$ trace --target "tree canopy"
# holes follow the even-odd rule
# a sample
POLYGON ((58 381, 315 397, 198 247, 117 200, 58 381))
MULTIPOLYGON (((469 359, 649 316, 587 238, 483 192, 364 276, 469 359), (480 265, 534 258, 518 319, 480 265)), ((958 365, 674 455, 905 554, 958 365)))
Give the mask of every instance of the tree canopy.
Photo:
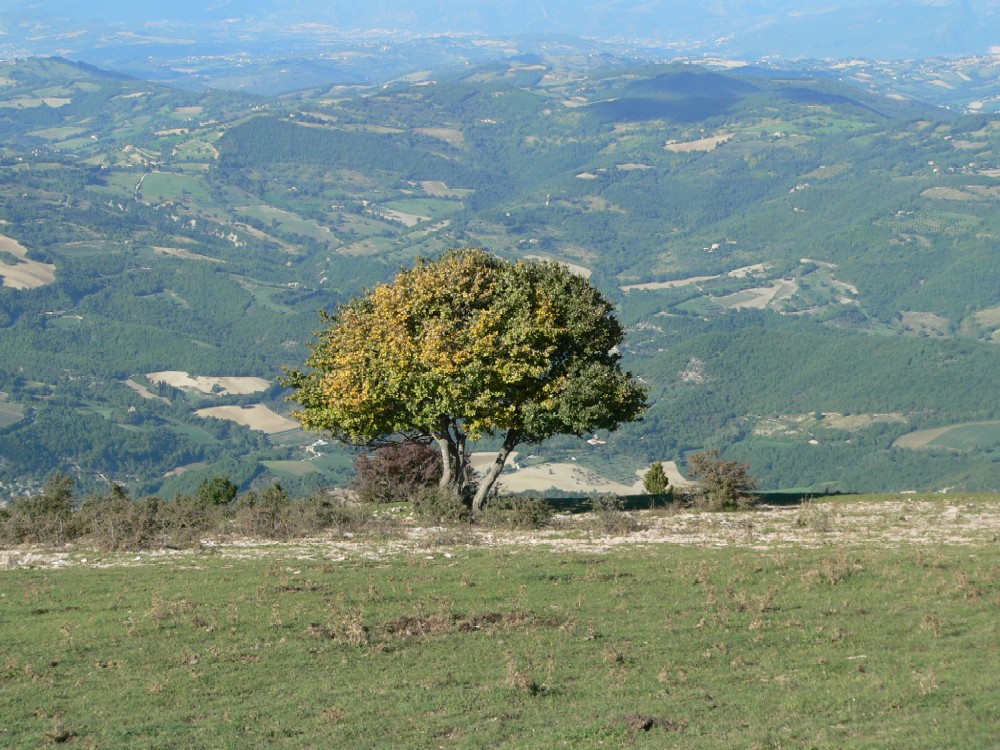
POLYGON ((317 335, 305 370, 289 369, 283 383, 296 391, 290 398, 303 406, 294 415, 307 429, 328 431, 344 441, 368 445, 391 439, 436 440, 444 458, 441 485, 471 498, 474 511, 480 510, 513 448, 522 442, 537 442, 557 434, 579 435, 639 418, 646 408, 646 388, 621 367, 617 349, 625 335, 609 301, 585 279, 552 262, 504 261, 478 248, 449 251, 436 260, 422 260, 393 279, 342 305, 333 315, 323 314, 327 327, 317 335), (503 435, 502 447, 476 489, 469 462, 467 440, 495 434, 503 435))

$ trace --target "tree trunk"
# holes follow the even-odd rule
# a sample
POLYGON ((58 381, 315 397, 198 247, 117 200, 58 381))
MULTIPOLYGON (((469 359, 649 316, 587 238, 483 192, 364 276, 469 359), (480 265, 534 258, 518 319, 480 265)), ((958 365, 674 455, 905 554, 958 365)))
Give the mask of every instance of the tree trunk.
POLYGON ((463 499, 468 498, 472 475, 466 450, 466 436, 458 424, 447 417, 442 417, 439 429, 431 434, 438 444, 441 451, 443 467, 442 474, 439 486, 442 490, 450 490, 463 499))
POLYGON ((436 432, 432 435, 438 445, 441 452, 442 462, 442 475, 439 484, 440 489, 445 489, 451 486, 453 475, 453 469, 450 446, 447 437, 447 433, 443 434, 436 432))
POLYGON ((472 502, 472 510, 474 515, 480 513, 490 492, 503 469, 508 457, 518 442, 518 437, 514 430, 510 430, 505 437, 503 444, 495 459, 480 482, 479 486, 472 502))

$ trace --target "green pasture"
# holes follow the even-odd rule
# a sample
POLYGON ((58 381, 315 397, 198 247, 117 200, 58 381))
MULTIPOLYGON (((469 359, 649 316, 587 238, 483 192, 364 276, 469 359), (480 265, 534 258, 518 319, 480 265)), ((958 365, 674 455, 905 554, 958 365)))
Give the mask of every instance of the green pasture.
POLYGON ((273 297, 288 291, 288 287, 268 285, 241 277, 232 277, 250 294, 255 303, 268 310, 281 314, 292 314, 296 312, 293 308, 275 301, 273 297))
POLYGON ((22 420, 24 416, 24 409, 23 405, 4 401, 0 401, 0 428, 8 427, 22 420))
POLYGON ((1000 589, 1000 546, 895 546, 758 549, 662 545, 620 547, 604 553, 552 552, 523 546, 479 549, 462 546, 460 532, 445 532, 424 551, 385 556, 374 539, 369 554, 341 553, 321 544, 255 549, 254 554, 176 553, 170 555, 74 553, 76 564, 55 570, 0 570, 0 716, 0 745, 15 750, 59 745, 108 748, 599 748, 975 748, 995 746, 999 706, 1000 640, 996 610, 1000 589))
POLYGON ((955 426, 943 435, 932 440, 926 445, 930 448, 942 448, 958 451, 968 451, 1000 446, 1000 421, 995 422, 973 423, 955 426))
POLYGON ((170 429, 178 434, 188 438, 193 442, 200 445, 213 445, 219 442, 211 433, 195 425, 189 424, 174 418, 167 417, 166 419, 170 424, 170 429))
POLYGON ((270 472, 278 476, 299 477, 312 473, 319 473, 342 472, 349 469, 353 463, 351 457, 340 454, 327 454, 311 460, 284 460, 262 461, 263 465, 267 467, 270 472))
POLYGON ((110 171, 102 174, 103 185, 96 186, 96 189, 105 192, 121 197, 134 197, 136 186, 143 175, 136 171, 110 171))
POLYGON ((392 201, 385 204, 387 208, 405 213, 436 218, 452 213, 462 209, 462 202, 438 198, 411 198, 392 201))
POLYGON ((338 211, 327 213, 331 226, 336 228, 338 232, 352 238, 364 238, 382 234, 388 231, 398 232, 397 226, 370 217, 338 211))
POLYGON ((875 221, 877 225, 885 226, 899 233, 958 235, 968 233, 981 223, 981 219, 972 215, 948 212, 920 211, 911 215, 894 216, 887 219, 875 221))
POLYGON ((173 155, 178 161, 211 162, 217 158, 218 153, 212 144, 213 141, 218 139, 219 133, 215 132, 210 135, 203 135, 180 142, 174 148, 173 155))
POLYGON ((84 132, 84 128, 67 126, 65 127, 56 127, 35 131, 29 134, 34 136, 48 140, 57 141, 67 139, 84 132))
POLYGON ((327 227, 321 225, 313 220, 304 218, 292 212, 264 204, 252 206, 245 206, 237 209, 239 214, 259 221, 276 230, 302 235, 321 242, 333 242, 339 244, 338 240, 327 227))
POLYGON ((212 200, 200 180, 189 175, 160 172, 151 172, 146 175, 140 188, 141 194, 145 200, 158 203, 167 201, 186 202, 193 202, 199 205, 210 204, 212 200))

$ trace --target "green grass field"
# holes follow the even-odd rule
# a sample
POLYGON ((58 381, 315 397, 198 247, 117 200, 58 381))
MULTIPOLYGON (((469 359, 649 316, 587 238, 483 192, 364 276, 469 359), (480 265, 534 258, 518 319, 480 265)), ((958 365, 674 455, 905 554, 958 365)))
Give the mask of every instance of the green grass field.
POLYGON ((272 473, 278 476, 299 477, 312 473, 343 472, 351 466, 352 461, 350 457, 338 454, 328 454, 312 460, 275 460, 262 462, 272 473))
POLYGON ((8 403, 0 400, 0 428, 7 427, 16 423, 22 420, 24 416, 24 409, 23 405, 15 403, 8 403))
POLYGON ((177 201, 192 202, 201 205, 211 204, 212 200, 201 183, 197 178, 188 175, 158 172, 149 172, 142 181, 141 192, 144 200, 151 202, 177 201))
POLYGON ((195 425, 190 424, 168 417, 167 420, 171 425, 170 429, 179 434, 187 437, 197 444, 202 445, 213 445, 219 442, 215 437, 205 430, 195 425))
POLYGON ((920 430, 908 433, 897 440, 895 446, 914 449, 935 448, 957 451, 979 450, 1000 445, 1000 421, 988 421, 957 424, 949 427, 920 430))
POLYGON ((452 213, 462 208, 462 203, 453 200, 429 198, 398 199, 387 203, 385 207, 398 211, 411 214, 427 216, 434 218, 452 213))
POLYGON ((928 443, 928 447, 935 448, 945 448, 959 451, 976 450, 1000 445, 1000 422, 992 422, 955 426, 944 435, 935 439, 928 443))
MULTIPOLYGON (((976 748, 994 746, 1000 705, 995 676, 1000 672, 1000 547, 987 531, 959 542, 889 540, 889 530, 909 528, 955 508, 967 518, 995 510, 997 499, 905 502, 884 498, 884 517, 857 520, 860 535, 886 533, 885 540, 844 541, 833 535, 853 509, 868 517, 872 506, 849 501, 792 510, 788 519, 806 535, 798 545, 761 545, 769 514, 704 516, 703 528, 744 525, 743 543, 613 544, 587 532, 576 548, 512 544, 490 548, 466 546, 468 531, 450 529, 393 551, 394 537, 350 547, 339 541, 114 556, 72 551, 57 568, 33 569, 40 556, 0 571, 0 716, 0 746, 33 749, 61 743, 104 748, 364 747, 369 748, 773 748, 976 748)), ((667 526, 691 522, 687 516, 666 516, 667 526)))
POLYGON ((310 219, 306 219, 294 213, 268 205, 241 206, 238 210, 241 215, 252 218, 265 223, 276 229, 301 235, 322 242, 339 244, 338 240, 327 228, 310 219))

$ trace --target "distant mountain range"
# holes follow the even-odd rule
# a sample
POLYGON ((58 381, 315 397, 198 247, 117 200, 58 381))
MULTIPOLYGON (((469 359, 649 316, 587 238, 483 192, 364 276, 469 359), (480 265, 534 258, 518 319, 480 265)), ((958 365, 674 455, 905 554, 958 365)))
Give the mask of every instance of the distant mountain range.
POLYGON ((838 0, 803 2, 788 0, 750 0, 739 2, 705 2, 701 0, 511 0, 496 2, 382 0, 329 2, 317 0, 216 0, 210 3, 181 0, 167 4, 105 0, 100 3, 80 3, 75 0, 8 0, 0 4, 1 50, 45 54, 62 53, 145 42, 190 49, 212 42, 219 49, 237 49, 280 37, 301 40, 349 34, 385 35, 480 35, 486 37, 536 35, 569 35, 673 49, 690 53, 710 53, 754 57, 878 57, 895 59, 947 55, 985 54, 1000 43, 1000 0, 838 0))

